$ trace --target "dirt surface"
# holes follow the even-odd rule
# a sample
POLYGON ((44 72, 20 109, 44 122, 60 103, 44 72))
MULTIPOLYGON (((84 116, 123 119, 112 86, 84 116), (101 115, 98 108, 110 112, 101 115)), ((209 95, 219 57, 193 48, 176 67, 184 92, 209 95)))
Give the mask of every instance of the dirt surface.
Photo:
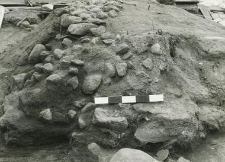
POLYGON ((192 152, 194 153, 186 154, 185 156, 189 158, 191 161, 196 162, 223 162, 225 158, 224 154, 225 150, 224 143, 225 145, 225 135, 223 134, 213 134, 215 135, 210 135, 204 142, 203 140, 203 144, 197 148, 197 149, 192 152))
MULTIPOLYGON (((68 37, 77 45, 81 45, 84 49, 82 55, 75 52, 77 58, 88 62, 77 76, 81 85, 85 81, 85 76, 102 76, 107 78, 104 69, 105 63, 111 63, 114 67, 121 63, 128 65, 128 71, 124 77, 113 77, 109 84, 105 83, 99 87, 95 95, 82 93, 83 87, 79 86, 74 92, 63 85, 53 93, 44 91, 47 83, 44 79, 33 85, 18 90, 14 90, 10 80, 13 75, 32 72, 34 68, 32 64, 27 62, 29 56, 35 44, 50 44, 52 48, 51 53, 58 48, 67 51, 66 56, 70 56, 72 48, 61 45, 63 39, 55 40, 56 34, 68 35, 67 29, 59 28, 61 12, 56 12, 42 22, 38 23, 38 27, 29 31, 25 28, 20 28, 9 22, 3 25, 0 34, 3 38, 0 42, 0 53, 1 63, 0 74, 1 78, 0 83, 0 102, 5 110, 1 112, 1 127, 4 135, 2 143, 0 161, 73 161, 80 162, 97 161, 96 157, 86 148, 89 143, 96 142, 107 148, 133 147, 142 149, 155 157, 155 153, 161 148, 171 148, 171 158, 182 155, 193 162, 225 162, 224 152, 225 136, 221 133, 216 133, 211 136, 209 132, 217 131, 222 132, 224 128, 224 116, 219 114, 224 113, 224 56, 225 28, 213 22, 206 20, 175 7, 160 5, 154 2, 138 1, 131 1, 137 5, 123 4, 123 8, 117 17, 106 19, 107 31, 115 35, 119 34, 124 38, 123 43, 127 43, 133 55, 131 58, 125 59, 115 54, 115 45, 107 46, 103 44, 93 46, 89 43, 80 43, 83 38, 77 37, 68 37), (73 105, 73 101, 82 101, 91 102, 94 96, 133 95, 134 94, 162 93, 166 94, 165 103, 157 104, 145 104, 109 106, 98 107, 94 112, 88 108, 81 109, 73 105), (52 123, 40 122, 38 115, 45 108, 51 108, 57 115, 52 123), (105 124, 98 124, 96 113, 107 116, 111 119, 120 121, 117 126, 105 124), (79 116, 69 124, 61 116, 71 109, 77 111, 79 116), (150 49, 157 41, 163 47, 163 56, 155 55, 150 49), (155 66, 144 68, 140 63, 150 57, 155 66), (52 141, 63 140, 62 144, 43 146, 32 146, 52 141), (177 153, 172 154, 177 145, 183 150, 193 148, 193 152, 177 153), (32 145, 28 147, 5 147, 3 143, 21 145, 32 145), (81 129, 80 119, 88 120, 87 129, 81 129), (126 127, 126 118, 130 124, 126 131, 120 129, 126 127), (42 93, 32 96, 36 90, 42 93), (17 105, 17 98, 22 104, 17 105), (5 119, 8 123, 2 123, 5 119), (95 118, 90 121, 94 114, 95 118), (158 33, 161 29, 162 33, 158 33)), ((55 59, 52 63, 56 70, 52 74, 58 74, 61 63, 55 59)), ((84 38, 93 39, 92 35, 88 35, 84 38)), ((66 76, 63 81, 67 79, 71 76, 66 76)))

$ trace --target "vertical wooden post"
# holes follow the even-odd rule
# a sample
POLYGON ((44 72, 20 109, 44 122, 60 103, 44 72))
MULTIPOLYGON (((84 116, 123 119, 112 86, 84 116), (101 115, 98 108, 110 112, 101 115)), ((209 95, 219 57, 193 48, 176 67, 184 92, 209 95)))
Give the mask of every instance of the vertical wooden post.
POLYGON ((5 8, 2 6, 0 6, 0 29, 2 24, 2 23, 5 11, 5 8))

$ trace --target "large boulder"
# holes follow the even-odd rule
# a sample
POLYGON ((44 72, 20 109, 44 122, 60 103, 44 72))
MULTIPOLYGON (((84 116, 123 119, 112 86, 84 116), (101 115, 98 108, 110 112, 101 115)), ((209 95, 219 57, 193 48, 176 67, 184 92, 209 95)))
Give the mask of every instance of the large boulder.
POLYGON ((110 161, 111 162, 158 162, 158 161, 146 153, 142 151, 133 149, 125 148, 120 150, 115 154, 114 155, 110 161))
POLYGON ((93 120, 93 124, 99 127, 101 127, 114 130, 121 131, 126 130, 128 126, 128 122, 126 118, 124 117, 117 116, 113 116, 112 113, 111 113, 106 110, 102 108, 96 108, 94 114, 93 120))
POLYGON ((167 101, 163 103, 155 104, 137 104, 133 106, 135 110, 140 113, 148 113, 152 115, 145 116, 145 121, 140 124, 136 131, 134 135, 142 144, 150 143, 154 143, 165 142, 175 138, 179 139, 185 138, 192 139, 197 136, 198 127, 197 126, 197 120, 195 116, 195 111, 199 108, 191 101, 182 99, 182 100, 167 101))

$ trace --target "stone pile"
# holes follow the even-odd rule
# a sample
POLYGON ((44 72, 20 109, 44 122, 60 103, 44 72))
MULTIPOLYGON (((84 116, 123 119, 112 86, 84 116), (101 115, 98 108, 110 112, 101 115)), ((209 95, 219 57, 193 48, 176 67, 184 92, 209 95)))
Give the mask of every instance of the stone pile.
MULTIPOLYGON (((120 31, 115 31, 108 26, 108 22, 116 19, 123 11, 122 3, 115 1, 108 1, 103 3, 85 4, 77 1, 74 6, 67 7, 62 15, 58 28, 61 29, 61 33, 56 35, 54 39, 44 43, 35 45, 27 58, 27 68, 16 73, 12 77, 11 93, 6 98, 3 106, 5 114, 0 119, 0 125, 6 132, 5 139, 7 143, 25 144, 32 145, 37 142, 42 144, 53 139, 70 137, 73 141, 87 144, 97 142, 105 146, 113 148, 128 145, 132 147, 141 147, 146 145, 167 147, 171 145, 190 146, 195 140, 206 137, 205 126, 211 130, 218 130, 224 128, 224 112, 218 109, 212 113, 204 110, 209 108, 205 105, 201 108, 194 102, 209 94, 202 86, 198 92, 195 87, 196 83, 182 75, 181 70, 178 66, 184 62, 175 63, 172 49, 180 52, 180 58, 187 56, 189 49, 178 47, 171 47, 172 35, 147 34, 135 35, 120 31), (166 94, 165 102, 153 104, 147 103, 140 104, 94 105, 93 98, 100 96, 118 96, 160 94, 166 94), (27 140, 22 140, 25 135, 27 140), (20 125, 20 121, 25 122, 20 125)), ((156 155, 162 161, 168 159, 169 155, 168 150, 163 150, 156 155)), ((193 64, 191 71, 197 73, 193 77, 199 76, 193 64)))

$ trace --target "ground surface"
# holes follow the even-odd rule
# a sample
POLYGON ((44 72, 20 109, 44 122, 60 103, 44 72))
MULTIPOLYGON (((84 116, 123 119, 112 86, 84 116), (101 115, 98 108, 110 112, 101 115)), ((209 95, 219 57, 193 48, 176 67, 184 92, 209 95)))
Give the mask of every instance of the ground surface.
MULTIPOLYGON (((176 34, 189 35, 195 35, 200 37, 204 39, 206 38, 218 40, 222 40, 225 39, 223 36, 225 33, 225 28, 217 24, 212 22, 208 22, 200 18, 193 17, 188 14, 189 20, 188 22, 186 21, 187 15, 184 14, 180 15, 175 13, 181 9, 170 8, 156 7, 150 8, 150 10, 147 9, 148 3, 138 1, 134 1, 137 5, 137 7, 126 5, 124 6, 126 9, 124 13, 119 18, 115 19, 110 22, 111 29, 116 30, 126 30, 130 33, 134 33, 138 35, 140 33, 147 32, 155 32, 159 29, 163 29, 163 32, 168 32, 176 34), (126 26, 132 21, 138 22, 130 26, 126 26)), ((76 152, 72 148, 68 148, 67 143, 62 145, 56 146, 52 146, 36 148, 25 148, 20 150, 11 148, 9 149, 2 146, 1 153, 0 161, 14 162, 33 161, 76 161, 76 152)), ((218 135, 213 135, 206 139, 200 147, 192 151, 194 152, 182 155, 188 158, 194 162, 224 162, 225 160, 224 151, 225 153, 225 135, 221 134, 220 135, 216 134, 218 135)), ((0 31, 0 35, 2 39, 0 41, 0 54, 5 50, 18 41, 20 41, 25 35, 29 34, 29 32, 18 28, 3 24, 3 27, 0 31)), ((5 95, 3 92, 7 93, 6 87, 4 81, 6 80, 0 80, 0 102, 5 95)), ((10 69, 0 68, 0 76, 5 78, 4 74, 10 69)), ((4 55, 0 55, 0 59, 4 57, 4 55)), ((14 0, 18 2, 20 0, 14 0)))
POLYGON ((198 148, 191 153, 187 155, 186 156, 191 160, 194 162, 223 162, 225 159, 225 154, 224 156, 225 148, 225 135, 223 134, 215 134, 217 135, 212 135, 204 141, 204 143, 198 148))

